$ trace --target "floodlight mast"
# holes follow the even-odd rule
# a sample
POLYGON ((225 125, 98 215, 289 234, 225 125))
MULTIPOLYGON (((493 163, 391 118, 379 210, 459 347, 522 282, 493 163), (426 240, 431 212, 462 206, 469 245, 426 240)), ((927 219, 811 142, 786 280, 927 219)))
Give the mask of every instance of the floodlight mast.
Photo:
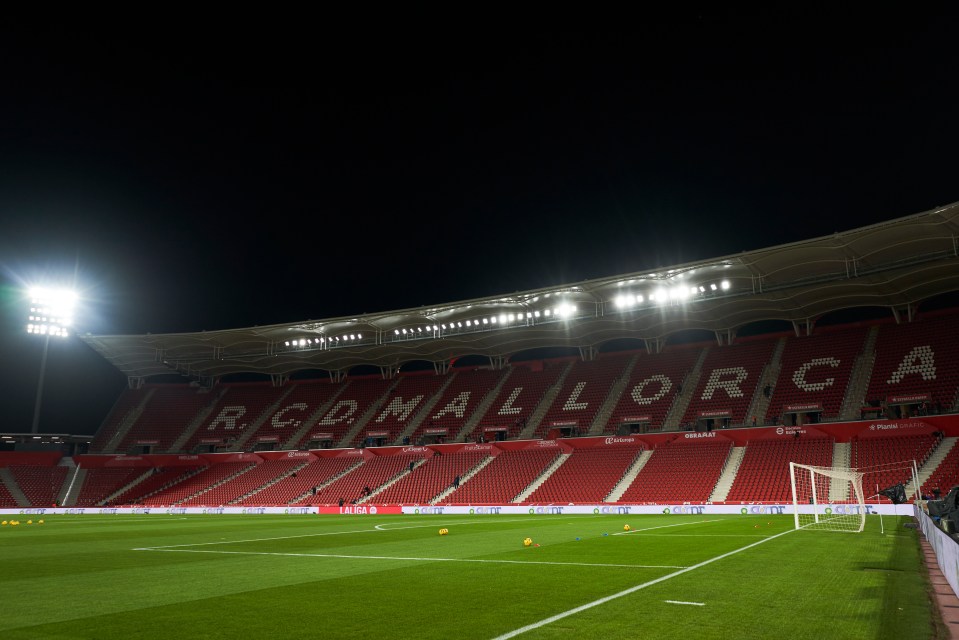
POLYGON ((75 292, 68 290, 54 290, 35 288, 30 290, 30 312, 28 318, 27 333, 44 336, 44 343, 40 366, 36 398, 30 433, 38 433, 46 366, 51 336, 66 338, 69 334, 67 327, 71 325, 73 312, 77 297, 75 292))

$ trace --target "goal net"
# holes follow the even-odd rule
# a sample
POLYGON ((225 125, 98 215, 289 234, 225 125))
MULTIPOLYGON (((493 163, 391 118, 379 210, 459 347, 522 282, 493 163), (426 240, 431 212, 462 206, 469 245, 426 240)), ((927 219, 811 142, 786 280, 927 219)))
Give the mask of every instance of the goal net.
POLYGON ((796 529, 804 528, 831 531, 858 533, 864 530, 866 512, 863 489, 863 473, 855 469, 811 466, 790 462, 790 474, 796 529))

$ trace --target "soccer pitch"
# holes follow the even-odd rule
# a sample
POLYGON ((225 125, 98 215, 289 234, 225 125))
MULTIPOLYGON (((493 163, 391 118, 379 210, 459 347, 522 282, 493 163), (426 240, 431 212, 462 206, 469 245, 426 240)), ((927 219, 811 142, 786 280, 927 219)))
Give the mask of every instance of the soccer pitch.
POLYGON ((793 531, 793 516, 508 516, 475 516, 57 515, 0 528, 2 560, 0 638, 357 638, 579 638, 583 637, 730 638, 948 638, 934 611, 916 532, 903 526, 910 518, 884 517, 882 534, 878 517, 869 516, 864 534, 793 531))

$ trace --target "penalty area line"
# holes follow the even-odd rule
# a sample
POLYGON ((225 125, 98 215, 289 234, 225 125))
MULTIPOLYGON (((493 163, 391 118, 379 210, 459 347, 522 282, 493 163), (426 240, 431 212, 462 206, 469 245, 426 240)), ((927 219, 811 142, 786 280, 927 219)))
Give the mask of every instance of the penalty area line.
POLYGON ((665 603, 681 605, 701 606, 705 606, 705 603, 695 602, 676 601, 672 600, 664 600, 665 603))
POLYGON ((671 573, 661 577, 635 586, 585 604, 525 626, 496 637, 494 640, 505 640, 542 627, 565 618, 636 592, 703 567, 715 562, 737 554, 785 535, 796 530, 789 530, 759 541, 720 555, 683 569, 671 573))

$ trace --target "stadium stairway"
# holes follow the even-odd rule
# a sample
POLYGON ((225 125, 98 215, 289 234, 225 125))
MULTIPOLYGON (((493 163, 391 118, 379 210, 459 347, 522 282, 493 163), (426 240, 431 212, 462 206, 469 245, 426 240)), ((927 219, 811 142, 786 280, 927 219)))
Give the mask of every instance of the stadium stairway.
POLYGON ((589 429, 588 435, 600 435, 604 433, 610 418, 619 403, 621 397, 629 382, 633 370, 639 357, 637 353, 631 357, 621 374, 611 386, 608 394, 601 407, 597 412, 589 429))
POLYGON ((622 478, 619 483, 615 486, 607 497, 605 501, 612 503, 618 502, 620 498, 634 481, 651 457, 653 452, 647 449, 641 452, 622 478))
POLYGON ((112 454, 116 452, 121 442, 123 442, 130 431, 143 413, 147 405, 152 398, 157 389, 151 388, 145 392, 138 404, 127 412, 119 422, 116 430, 102 449, 102 453, 112 454))
POLYGON ((511 502, 516 503, 522 503, 551 475, 563 464, 568 460, 571 454, 564 454, 560 455, 536 478, 511 502))
POLYGON ((371 420, 393 394, 401 379, 396 376, 389 385, 381 394, 378 399, 370 404, 366 410, 355 422, 345 435, 336 446, 342 448, 354 447, 359 435, 371 420))
POLYGON ((693 367, 683 382, 682 391, 676 395, 662 426, 663 430, 677 429, 681 422, 693 398, 701 377, 703 364, 712 347, 705 347, 701 351, 693 367))
POLYGON ((186 444, 219 404, 225 395, 230 391, 230 387, 222 387, 216 391, 216 397, 209 401, 199 413, 194 418, 170 447, 168 452, 173 453, 180 452, 185 444, 186 444))
POLYGON ((876 355, 875 348, 879 327, 875 326, 869 328, 862 351, 855 361, 840 412, 840 420, 859 420, 862 416, 861 410, 866 398, 866 394, 876 361, 876 355))
POLYGON ((436 405, 443 396, 446 390, 456 377, 458 372, 452 371, 444 375, 445 378, 441 385, 430 395, 408 423, 400 432, 393 442, 394 446, 403 444, 405 438, 411 438, 416 430, 426 419, 434 409, 436 405))
MULTIPOLYGON (((460 488, 484 468, 493 461, 494 456, 485 456, 478 464, 461 476, 460 488)), ((460 487, 451 486, 435 497, 430 502, 431 505, 439 504, 450 495, 458 490, 460 487)))
MULTIPOLYGON (((850 468, 851 460, 851 444, 847 442, 833 442, 832 468, 845 469, 850 468)), ((830 499, 837 502, 849 499, 848 490, 848 483, 838 478, 834 478, 830 485, 830 499)))
POLYGON ((727 460, 724 468, 709 500, 713 502, 718 502, 725 501, 735 479, 745 452, 745 447, 733 447, 727 460))
POLYGON ((19 486, 8 467, 0 467, 0 480, 17 502, 17 506, 24 507, 30 507, 30 501, 19 486))
POLYGON ((57 499, 57 504, 68 506, 76 505, 78 496, 79 496, 83 486, 86 481, 87 471, 79 467, 73 466, 71 473, 68 473, 69 481, 62 487, 57 499))
POLYGON ((938 446, 930 455, 918 472, 919 487, 923 487, 929 480, 955 446, 956 442, 959 438, 955 437, 944 437, 938 446))
POLYGON ((776 346, 770 359, 763 368, 754 391, 752 400, 745 417, 745 424, 749 425, 754 416, 759 424, 763 424, 772 400, 772 394, 768 395, 762 392, 766 386, 775 387, 782 369, 782 357, 786 344, 786 338, 780 338, 777 342, 776 346))
POLYGON ((574 362, 571 361, 565 365, 564 369, 554 382, 553 386, 546 391, 529 418, 526 426, 519 435, 519 439, 531 439, 537 431, 540 424, 563 387, 566 378, 572 369, 574 362))
POLYGON ((302 424, 288 440, 282 444, 282 450, 288 450, 297 449, 299 444, 306 436, 309 431, 315 427, 317 422, 330 410, 350 385, 351 381, 347 380, 338 385, 337 390, 331 394, 329 398, 319 406, 304 420, 302 424))
POLYGON ((463 441, 470 436, 482 419, 487 413, 494 402, 501 392, 503 387, 511 376, 515 369, 508 367, 503 370, 503 374, 496 383, 486 394, 477 406, 471 416, 465 423, 459 433, 456 434, 455 441, 463 441))
POLYGON ((270 417, 274 415, 281 405, 293 391, 293 385, 287 385, 287 387, 274 402, 267 406, 255 420, 244 429, 229 448, 232 451, 243 451, 247 443, 253 435, 257 433, 270 417))
POLYGON ((369 495, 358 500, 357 503, 362 504, 366 502, 374 502, 374 497, 410 474, 416 469, 426 463, 426 459, 421 459, 414 462, 412 468, 406 468, 402 471, 371 491, 369 495))

